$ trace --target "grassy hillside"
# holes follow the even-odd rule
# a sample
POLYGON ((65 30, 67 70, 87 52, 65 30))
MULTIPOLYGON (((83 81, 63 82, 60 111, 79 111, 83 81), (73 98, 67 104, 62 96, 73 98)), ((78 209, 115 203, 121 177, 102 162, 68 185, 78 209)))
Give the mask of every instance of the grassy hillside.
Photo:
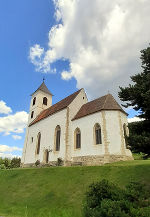
POLYGON ((82 213, 82 203, 84 196, 84 194, 89 184, 95 181, 105 178, 123 187, 130 181, 133 180, 143 182, 147 185, 150 184, 150 160, 145 161, 139 160, 129 162, 120 162, 106 165, 102 166, 92 167, 57 167, 34 169, 22 169, 6 170, 0 171, 0 216, 9 217, 81 217, 82 213))

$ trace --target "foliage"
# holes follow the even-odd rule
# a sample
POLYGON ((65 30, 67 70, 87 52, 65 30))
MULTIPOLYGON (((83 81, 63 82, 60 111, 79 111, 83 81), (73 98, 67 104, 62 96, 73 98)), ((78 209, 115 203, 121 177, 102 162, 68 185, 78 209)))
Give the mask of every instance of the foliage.
POLYGON ((20 167, 21 161, 21 159, 16 157, 14 157, 11 161, 11 165, 10 163, 11 167, 12 168, 16 168, 20 167))
POLYGON ((39 166, 40 164, 40 160, 38 160, 35 162, 35 166, 39 166))
POLYGON ((63 165, 63 161, 62 158, 57 158, 57 166, 62 166, 63 165))
POLYGON ((0 158, 0 169, 7 169, 20 167, 21 160, 22 159, 18 158, 15 157, 11 159, 7 158, 0 158))
POLYGON ((142 72, 130 77, 133 83, 134 84, 129 84, 129 86, 124 88, 120 86, 120 92, 118 93, 119 97, 122 101, 126 102, 126 104, 122 106, 127 107, 132 106, 135 110, 139 112, 139 117, 145 119, 140 122, 136 123, 131 123, 129 124, 130 134, 129 138, 127 138, 127 142, 131 148, 131 150, 137 153, 142 152, 150 156, 150 47, 147 47, 147 48, 141 51, 141 57, 140 57, 142 64, 142 72))
POLYGON ((138 153, 133 153, 132 151, 132 153, 134 160, 144 160, 145 159, 147 155, 146 155, 143 153, 142 152, 138 153))
POLYGON ((102 180, 102 181, 95 183, 91 184, 87 193, 86 194, 86 200, 84 206, 84 216, 87 217, 139 217, 143 216, 144 217, 148 217, 150 210, 150 206, 149 208, 150 202, 150 191, 147 191, 147 190, 144 185, 141 184, 136 182, 130 182, 126 187, 126 189, 122 189, 120 188, 116 185, 111 183, 106 180, 102 180))
POLYGON ((119 96, 122 101, 127 101, 127 103, 123 106, 126 107, 133 106, 133 107, 136 111, 140 111, 140 113, 139 117, 143 118, 146 120, 150 121, 150 47, 148 47, 148 48, 141 51, 141 55, 142 67, 143 71, 133 76, 131 76, 131 81, 132 79, 133 84, 129 84, 129 86, 124 88, 122 87, 120 87, 120 89, 119 96))
POLYGON ((6 169, 5 164, 1 163, 3 164, 0 164, 0 169, 6 169))
POLYGON ((150 128, 149 124, 145 123, 143 122, 145 121, 139 121, 141 122, 137 122, 129 123, 128 128, 129 126, 129 131, 130 133, 128 138, 127 136, 127 142, 129 145, 131 150, 135 153, 139 153, 141 152, 145 154, 146 156, 144 157, 149 157, 150 155, 150 128))

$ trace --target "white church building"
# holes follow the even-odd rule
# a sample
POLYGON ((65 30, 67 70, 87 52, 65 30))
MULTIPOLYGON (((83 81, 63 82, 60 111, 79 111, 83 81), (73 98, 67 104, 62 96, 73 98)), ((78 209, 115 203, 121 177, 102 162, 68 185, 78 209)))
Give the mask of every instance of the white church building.
POLYGON ((52 94, 48 89, 43 81, 41 85, 32 95, 30 107, 29 117, 22 157, 22 167, 34 166, 37 161, 42 165, 56 165, 60 159, 64 166, 77 165, 100 165, 106 163, 123 160, 131 160, 133 159, 131 151, 126 146, 125 137, 128 133, 127 122, 127 114, 116 101, 110 93, 106 95, 89 102, 83 88, 65 98, 53 105, 52 104, 52 94))

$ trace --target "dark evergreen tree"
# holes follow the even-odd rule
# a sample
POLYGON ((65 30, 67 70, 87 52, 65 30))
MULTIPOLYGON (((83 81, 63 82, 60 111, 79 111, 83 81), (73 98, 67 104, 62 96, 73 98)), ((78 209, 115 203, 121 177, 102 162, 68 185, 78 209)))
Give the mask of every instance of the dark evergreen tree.
POLYGON ((119 97, 122 101, 127 102, 124 106, 123 104, 124 107, 133 106, 134 109, 140 113, 139 116, 140 117, 150 121, 150 47, 148 47, 148 48, 141 51, 141 55, 142 67, 143 71, 133 76, 131 76, 131 80, 133 81, 133 84, 129 84, 129 86, 124 88, 122 87, 120 87, 119 97))
POLYGON ((127 139, 132 151, 137 152, 142 152, 150 156, 150 47, 147 48, 141 51, 141 57, 140 57, 142 64, 142 72, 137 74, 133 76, 131 76, 132 84, 129 84, 129 86, 124 88, 120 86, 120 91, 118 94, 120 99, 124 102, 126 102, 123 106, 127 108, 127 107, 132 106, 135 110, 139 112, 139 117, 145 119, 139 123, 135 123, 129 124, 130 131, 130 135, 127 139))

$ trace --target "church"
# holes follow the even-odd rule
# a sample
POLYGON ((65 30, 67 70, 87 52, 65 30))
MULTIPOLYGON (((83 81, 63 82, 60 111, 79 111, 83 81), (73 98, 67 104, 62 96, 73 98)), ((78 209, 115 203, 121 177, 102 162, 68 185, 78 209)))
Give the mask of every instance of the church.
POLYGON ((111 94, 104 95, 92 101, 88 102, 86 94, 83 88, 73 93, 55 104, 52 104, 52 98, 53 96, 43 81, 39 88, 31 95, 31 99, 29 116, 21 162, 23 167, 27 167, 34 166, 38 162, 42 166, 47 165, 58 165, 58 162, 65 166, 84 165, 101 165, 107 163, 118 161, 133 160, 132 153, 127 147, 125 138, 128 133, 127 113, 122 108, 116 101, 111 94))

